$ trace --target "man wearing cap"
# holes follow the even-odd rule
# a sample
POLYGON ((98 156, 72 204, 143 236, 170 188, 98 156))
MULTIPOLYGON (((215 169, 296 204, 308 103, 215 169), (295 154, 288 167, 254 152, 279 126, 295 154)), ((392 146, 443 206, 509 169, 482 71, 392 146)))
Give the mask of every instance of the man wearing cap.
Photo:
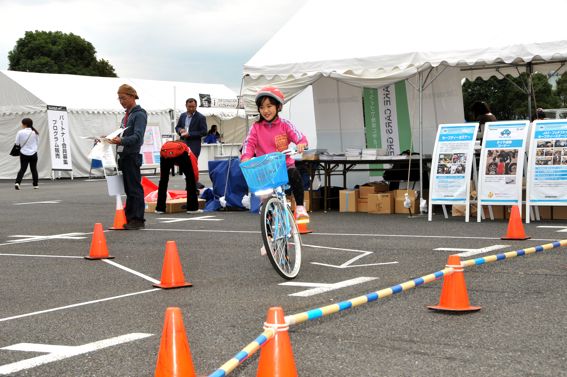
POLYGON ((121 136, 114 137, 111 142, 117 145, 118 161, 118 167, 122 172, 125 192, 127 197, 126 203, 125 214, 127 222, 123 227, 128 230, 135 230, 144 228, 145 224, 144 213, 145 208, 143 188, 141 184, 141 173, 140 168, 142 164, 142 157, 140 150, 144 140, 144 136, 147 123, 147 112, 135 103, 139 98, 136 91, 131 85, 123 84, 118 89, 118 100, 122 106, 126 111, 125 115, 121 122, 121 127, 125 129, 121 136))

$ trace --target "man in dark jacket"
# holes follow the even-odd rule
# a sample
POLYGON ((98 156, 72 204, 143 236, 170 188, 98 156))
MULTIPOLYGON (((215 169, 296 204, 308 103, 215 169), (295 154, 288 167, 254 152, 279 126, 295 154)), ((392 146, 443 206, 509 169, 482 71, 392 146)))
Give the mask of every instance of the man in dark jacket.
POLYGON ((188 145, 194 155, 198 158, 200 154, 202 138, 207 134, 208 127, 207 125, 205 116, 196 111, 197 107, 197 101, 193 98, 186 99, 186 106, 187 112, 181 114, 176 127, 176 131, 184 142, 188 145))
MULTIPOLYGON (((205 116, 196 111, 197 107, 197 101, 193 98, 188 98, 186 101, 186 106, 187 112, 181 114, 176 127, 176 131, 187 145, 190 149, 194 156, 198 159, 200 154, 202 139, 207 133, 208 128, 205 116)), ((203 188, 204 186, 197 180, 197 188, 203 188)))
POLYGON ((139 98, 136 91, 131 85, 123 84, 118 88, 118 98, 121 104, 126 110, 125 115, 121 122, 121 127, 125 129, 122 136, 118 136, 112 139, 112 143, 117 145, 118 163, 118 167, 122 172, 124 184, 124 189, 127 197, 126 202, 125 214, 127 222, 123 227, 128 230, 135 230, 144 228, 145 224, 144 214, 145 206, 143 188, 141 184, 141 173, 140 168, 142 164, 142 157, 140 150, 144 140, 144 136, 147 123, 147 112, 135 103, 139 98))

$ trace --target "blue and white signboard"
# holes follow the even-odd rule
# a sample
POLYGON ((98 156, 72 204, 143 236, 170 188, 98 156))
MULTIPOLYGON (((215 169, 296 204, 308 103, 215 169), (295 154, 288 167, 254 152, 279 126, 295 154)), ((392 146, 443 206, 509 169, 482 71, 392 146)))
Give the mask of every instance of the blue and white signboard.
POLYGON ((469 205, 472 164, 474 157, 474 145, 479 123, 465 123, 463 124, 441 124, 438 128, 432 159, 429 205, 428 220, 432 221, 432 205, 437 204, 466 205, 465 221, 468 222, 470 213, 469 205))
POLYGON ((523 168, 526 142, 528 136, 529 126, 529 121, 505 121, 501 122, 486 122, 479 165, 477 221, 481 222, 482 205, 518 205, 521 213, 523 168))
MULTIPOLYGON (((567 120, 543 120, 535 122, 532 128, 528 161, 526 193, 526 210, 528 214, 531 206, 546 205, 567 206, 567 120)), ((525 222, 529 222, 528 215, 525 222)))

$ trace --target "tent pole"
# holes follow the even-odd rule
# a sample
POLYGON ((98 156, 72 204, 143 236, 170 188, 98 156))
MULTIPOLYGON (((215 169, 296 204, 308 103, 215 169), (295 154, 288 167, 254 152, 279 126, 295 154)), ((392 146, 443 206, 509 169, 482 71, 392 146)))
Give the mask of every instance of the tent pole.
POLYGON ((526 65, 526 70, 528 77, 528 118, 531 122, 532 117, 532 113, 531 112, 532 108, 532 104, 533 86, 532 78, 533 72, 533 67, 531 62, 526 65))
MULTIPOLYGON (((423 169, 423 89, 424 91, 423 75, 420 70, 418 73, 418 80, 419 102, 419 146, 420 150, 419 166, 420 190, 420 198, 423 194, 423 179, 422 175, 423 169)), ((420 206, 420 214, 421 212, 421 204, 420 206)))

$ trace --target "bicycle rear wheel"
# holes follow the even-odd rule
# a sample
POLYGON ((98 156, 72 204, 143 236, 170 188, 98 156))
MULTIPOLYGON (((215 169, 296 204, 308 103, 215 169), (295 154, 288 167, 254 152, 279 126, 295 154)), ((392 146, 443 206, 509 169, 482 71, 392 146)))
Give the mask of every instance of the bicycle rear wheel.
POLYGON ((286 279, 293 279, 298 275, 301 264, 301 239, 291 212, 278 198, 272 197, 262 206, 261 219, 261 230, 264 246, 267 252, 268 257, 272 265, 279 275, 286 279))

